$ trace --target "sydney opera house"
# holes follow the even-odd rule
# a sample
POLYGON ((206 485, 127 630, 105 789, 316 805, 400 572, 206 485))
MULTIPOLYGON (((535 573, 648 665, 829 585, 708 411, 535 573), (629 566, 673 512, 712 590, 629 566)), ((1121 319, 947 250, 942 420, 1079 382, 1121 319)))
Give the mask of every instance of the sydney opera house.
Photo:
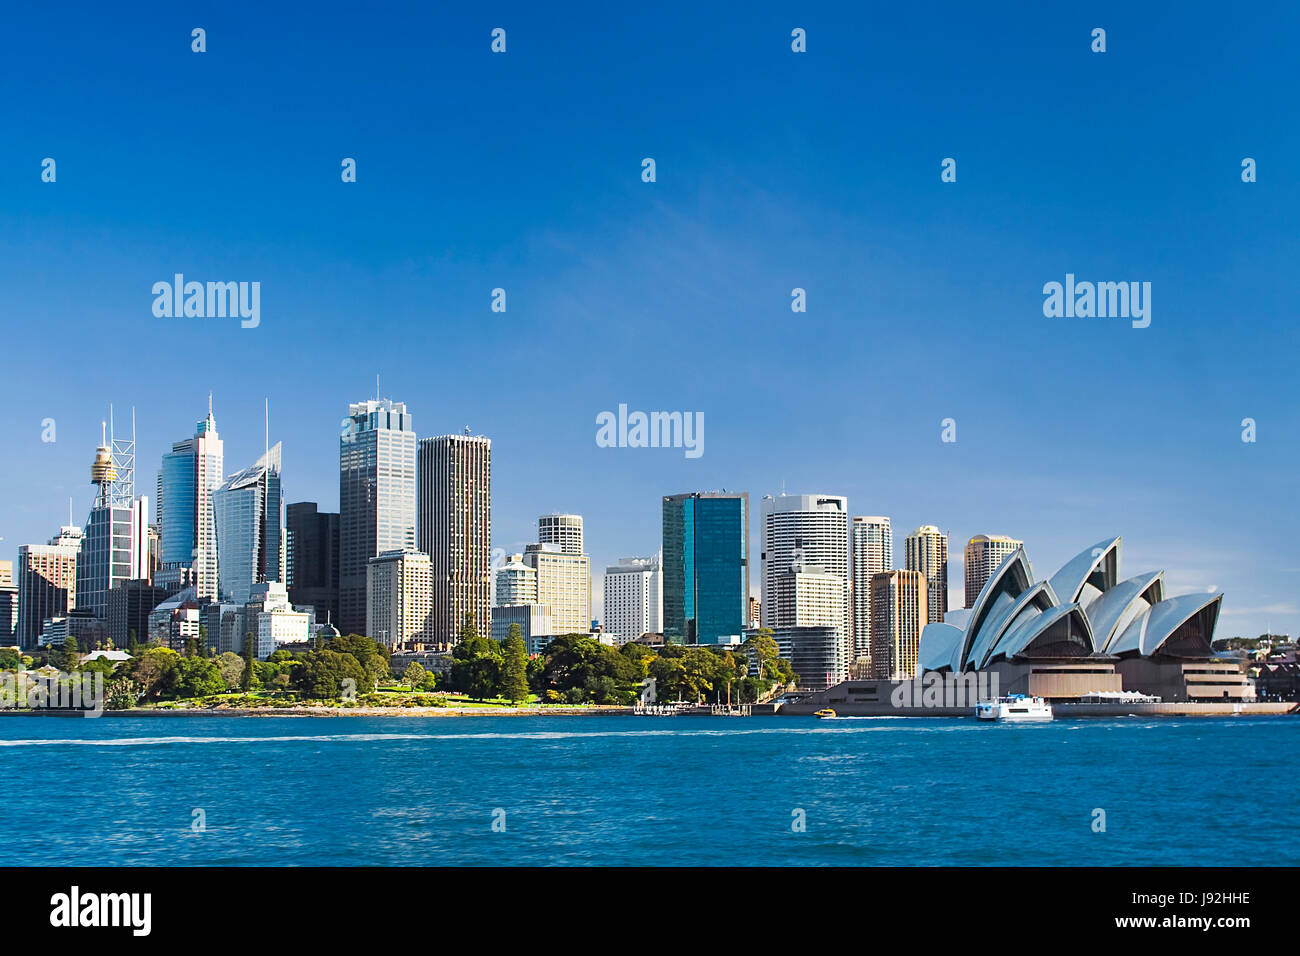
MULTIPOLYGON (((1024 693, 1064 703, 1084 701, 1091 695, 1133 692, 1171 702, 1253 701, 1254 689, 1238 662, 1217 656, 1211 646, 1223 594, 1206 592, 1167 596, 1163 571, 1149 571, 1122 579, 1120 537, 1099 542, 1075 556, 1050 578, 1036 581, 1022 546, 1007 556, 989 577, 970 607, 947 612, 942 623, 928 623, 922 632, 917 657, 917 674, 941 676, 950 683, 972 675, 995 676, 1002 694, 1024 693)), ((885 706, 893 681, 849 681, 816 696, 849 712, 859 703, 866 713, 885 706)))

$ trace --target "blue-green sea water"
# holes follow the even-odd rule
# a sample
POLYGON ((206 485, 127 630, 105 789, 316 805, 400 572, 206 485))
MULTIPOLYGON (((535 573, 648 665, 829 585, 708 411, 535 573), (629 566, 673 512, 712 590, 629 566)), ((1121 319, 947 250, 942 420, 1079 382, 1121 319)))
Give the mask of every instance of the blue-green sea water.
POLYGON ((970 719, 645 718, 611 717, 335 718, 166 717, 81 719, 40 717, 0 719, 0 865, 1243 865, 1300 865, 1300 820, 1295 812, 1300 720, 1291 717, 1071 720, 1032 725, 981 725, 970 719))

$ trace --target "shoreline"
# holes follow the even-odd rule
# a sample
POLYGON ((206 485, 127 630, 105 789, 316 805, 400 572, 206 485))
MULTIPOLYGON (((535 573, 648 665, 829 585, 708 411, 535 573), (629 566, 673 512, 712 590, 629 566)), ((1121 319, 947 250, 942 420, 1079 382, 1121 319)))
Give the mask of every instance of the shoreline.
MULTIPOLYGON (((297 707, 223 708, 134 708, 126 710, 103 710, 98 717, 330 717, 404 717, 543 716, 587 716, 632 715, 632 707, 596 705, 585 707, 512 708, 466 707, 413 707, 407 708, 361 707, 348 708, 305 705, 297 707)), ((49 708, 40 710, 0 709, 0 717, 86 717, 88 712, 83 710, 49 708)))

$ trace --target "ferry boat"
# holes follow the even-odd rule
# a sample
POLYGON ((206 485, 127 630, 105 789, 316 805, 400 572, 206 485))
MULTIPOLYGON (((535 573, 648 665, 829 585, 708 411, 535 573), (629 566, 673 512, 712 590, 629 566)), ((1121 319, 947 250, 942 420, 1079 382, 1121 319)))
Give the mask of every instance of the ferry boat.
POLYGON ((981 720, 1033 721, 1054 719, 1051 706, 1041 697, 1030 697, 1018 694, 978 702, 974 715, 981 720))
POLYGON ((834 718, 838 716, 832 708, 825 708, 815 712, 814 716, 820 718, 834 718))

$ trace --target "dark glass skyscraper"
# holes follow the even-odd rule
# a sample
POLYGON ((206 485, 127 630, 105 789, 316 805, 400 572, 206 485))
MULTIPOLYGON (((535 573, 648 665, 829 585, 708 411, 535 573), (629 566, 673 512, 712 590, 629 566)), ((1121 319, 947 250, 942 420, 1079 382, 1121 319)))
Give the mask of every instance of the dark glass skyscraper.
POLYGON ((665 639, 673 643, 712 644, 725 636, 740 636, 747 620, 749 591, 748 546, 749 505, 747 493, 708 492, 663 497, 663 606, 665 639))
POLYGON ((316 502, 300 502, 287 505, 287 579, 290 603, 296 606, 314 607, 317 621, 337 624, 339 617, 338 571, 339 533, 339 513, 319 512, 316 502))

